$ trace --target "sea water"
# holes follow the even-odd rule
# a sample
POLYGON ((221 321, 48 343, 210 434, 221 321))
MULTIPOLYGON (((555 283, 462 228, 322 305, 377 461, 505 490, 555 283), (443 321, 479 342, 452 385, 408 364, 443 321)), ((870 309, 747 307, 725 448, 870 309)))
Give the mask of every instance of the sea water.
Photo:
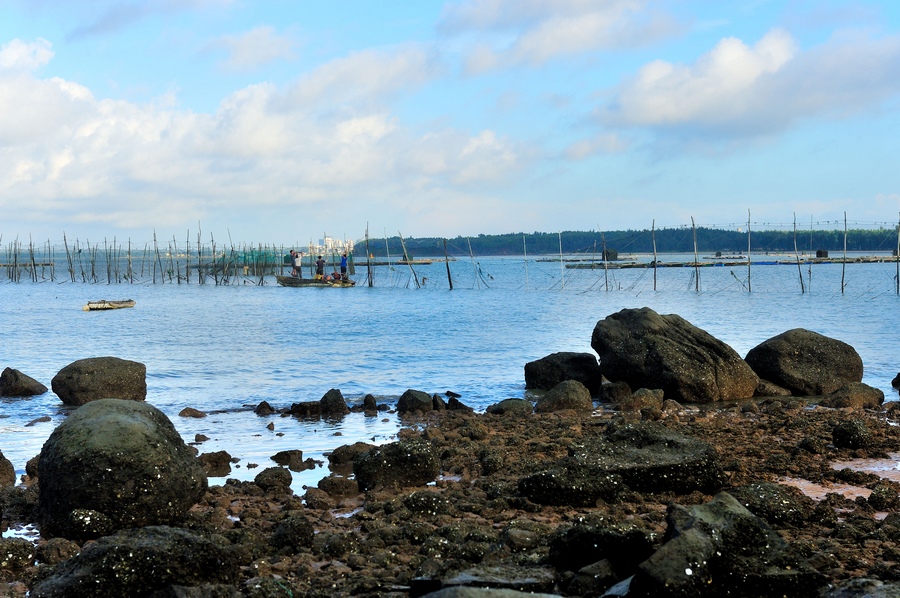
MULTIPOLYGON (((357 263, 357 288, 281 288, 272 277, 237 277, 227 285, 189 283, 97 284, 63 281, 0 283, 0 368, 15 368, 49 386, 54 375, 65 366, 84 357, 113 356, 147 365, 147 401, 165 412, 188 443, 201 434, 210 439, 196 445, 201 452, 225 450, 238 460, 228 478, 249 479, 273 463, 271 455, 291 448, 327 465, 326 453, 341 445, 359 441, 380 444, 394 439, 400 423, 395 413, 381 412, 375 417, 354 413, 335 421, 256 416, 252 409, 264 400, 278 410, 297 402, 318 400, 331 388, 339 389, 349 404, 359 404, 368 392, 389 406, 409 387, 432 394, 453 391, 478 412, 505 398, 535 398, 524 387, 524 364, 558 351, 590 352, 591 332, 598 321, 624 308, 650 307, 662 314, 678 314, 731 346, 742 356, 762 341, 792 328, 806 328, 848 343, 858 351, 866 368, 863 381, 884 391, 888 401, 898 398, 890 383, 900 368, 900 352, 895 313, 899 306, 893 263, 801 265, 734 266, 622 269, 568 269, 564 260, 521 258, 466 259, 422 265, 373 268, 373 287, 367 284, 365 268, 357 263), (135 308, 98 312, 81 311, 85 303, 98 300, 135 299, 135 308), (178 416, 188 406, 209 414, 200 420, 178 416)), ((20 474, 69 411, 52 392, 32 398, 0 397, 0 449, 20 474)), ((326 475, 326 467, 294 473, 295 492, 326 475)))

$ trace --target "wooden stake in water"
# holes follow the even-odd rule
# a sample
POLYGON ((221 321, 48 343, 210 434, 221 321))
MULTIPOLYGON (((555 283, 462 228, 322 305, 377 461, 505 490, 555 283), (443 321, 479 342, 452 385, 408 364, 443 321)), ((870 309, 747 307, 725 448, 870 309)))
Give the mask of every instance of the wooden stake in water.
POLYGON ((844 231, 843 254, 842 268, 841 289, 841 293, 844 294, 845 284, 845 272, 847 256, 847 219, 846 212, 844 212, 844 231))
POLYGON ((700 280, 699 259, 697 243, 696 227, 695 224, 694 217, 691 217, 693 234, 694 254, 695 278, 695 288, 696 292, 700 292, 700 280))
POLYGON ((900 294, 900 222, 898 222, 898 239, 897 243, 896 266, 896 291, 899 296, 900 294))
POLYGON ((564 267, 561 236, 561 230, 558 234, 559 238, 560 263, 561 273, 561 280, 560 278, 561 290, 565 289, 564 288, 564 267))
MULTIPOLYGON (((528 278, 527 255, 527 251, 526 238, 523 232, 523 255, 525 270, 525 289, 528 290, 528 278)), ((898 237, 898 246, 900 246, 900 237, 898 237)), ((897 230, 900 231, 900 229, 897 230)))
POLYGON ((447 239, 445 238, 443 239, 445 258, 445 262, 449 286, 449 290, 453 290, 453 285, 451 275, 447 245, 447 239))
POLYGON ((797 244, 797 232, 796 217, 796 213, 794 213, 794 234, 793 239, 794 243, 795 255, 798 269, 798 273, 801 287, 801 293, 805 293, 804 281, 803 280, 802 271, 797 244))
POLYGON ((603 232, 601 232, 602 252, 603 262, 604 266, 605 282, 605 289, 608 293, 609 290, 608 271, 608 255, 606 246, 605 241, 605 237, 603 232))
POLYGON ((748 293, 751 292, 751 230, 750 211, 748 208, 747 235, 748 239, 747 260, 748 264, 748 274, 747 285, 748 293))
POLYGON ((651 231, 651 236, 653 252, 653 286, 655 292, 657 289, 657 250, 655 238, 655 218, 652 222, 651 231))
POLYGON ((368 285, 370 288, 373 287, 373 272, 371 262, 371 255, 369 247, 369 235, 368 222, 367 224, 365 234, 366 260, 367 271, 368 285))
POLYGON ((412 266, 411 259, 408 254, 402 234, 398 232, 400 241, 403 252, 404 258, 414 278, 415 283, 417 289, 421 287, 417 276, 412 266))
POLYGON ((474 254, 471 247, 471 243, 469 237, 467 237, 467 242, 470 254, 470 257, 472 264, 477 287, 480 291, 480 279, 478 273, 478 269, 476 263, 474 259, 474 254))

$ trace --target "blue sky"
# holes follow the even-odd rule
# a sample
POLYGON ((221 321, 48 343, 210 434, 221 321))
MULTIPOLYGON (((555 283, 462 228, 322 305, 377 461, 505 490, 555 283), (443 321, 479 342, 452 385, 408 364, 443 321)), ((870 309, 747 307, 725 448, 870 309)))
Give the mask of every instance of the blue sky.
POLYGON ((543 231, 641 228, 690 225, 744 227, 777 228, 792 224, 842 227, 845 211, 852 227, 893 226, 900 216, 900 3, 892 1, 474 0, 321 3, 296 0, 0 0, 0 240, 112 239, 195 238, 197 233, 252 243, 304 243, 323 235, 359 239, 368 225, 371 235, 446 236, 543 231))

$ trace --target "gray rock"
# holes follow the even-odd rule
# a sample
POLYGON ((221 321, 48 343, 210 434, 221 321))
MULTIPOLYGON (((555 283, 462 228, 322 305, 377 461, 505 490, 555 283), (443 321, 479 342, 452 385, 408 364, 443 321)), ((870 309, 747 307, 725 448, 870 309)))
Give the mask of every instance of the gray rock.
POLYGON ((860 382, 850 382, 835 390, 821 399, 820 404, 827 407, 836 408, 877 409, 884 403, 885 395, 881 390, 860 382))
POLYGON ((353 471, 360 491, 366 491, 383 486, 395 486, 402 487, 422 485, 435 480, 440 472, 440 459, 427 441, 410 439, 379 446, 358 455, 353 462, 353 471))
POLYGON ((533 413, 534 407, 530 400, 511 398, 499 402, 488 407, 485 412, 495 415, 512 415, 516 414, 523 415, 529 415, 533 413))
POLYGON ((856 578, 841 582, 834 587, 826 590, 821 593, 820 598, 900 598, 900 583, 895 582, 887 583, 877 579, 865 578, 856 578))
POLYGON ((790 330, 769 339, 750 350, 746 357, 746 361, 758 376, 789 390, 796 395, 821 395, 830 393, 850 382, 861 382, 863 374, 863 363, 855 349, 846 343, 805 329, 790 330))
POLYGON ((638 564, 651 556, 654 551, 654 534, 638 528, 612 524, 607 521, 597 522, 585 521, 566 529, 558 530, 550 541, 549 562, 561 570, 578 571, 587 566, 602 561, 608 561, 619 575, 619 579, 634 574, 638 564))
POLYGON ((538 399, 534 409, 535 413, 545 413, 566 410, 572 410, 590 413, 593 409, 593 403, 590 392, 582 383, 575 380, 565 380, 554 387, 544 395, 538 399))
POLYGON ((622 310, 598 322, 593 331, 591 345, 599 356, 604 375, 611 381, 624 381, 634 388, 646 387, 663 389, 666 397, 680 402, 699 403, 734 400, 752 397, 758 385, 758 377, 731 347, 676 315, 661 315, 649 308, 622 310))
POLYGON ((331 389, 320 399, 320 408, 322 416, 343 416, 349 414, 350 410, 346 403, 340 390, 336 389, 331 389))
POLYGON ((561 382, 568 380, 575 380, 587 387, 592 396, 598 394, 602 383, 601 369, 596 356, 590 353, 564 352, 557 352, 535 361, 526 363, 524 369, 526 389, 550 390, 561 382))
POLYGON ((768 523, 777 527, 792 526, 801 526, 812 517, 816 504, 813 500, 805 495, 797 487, 768 482, 758 482, 736 488, 730 489, 729 493, 753 514, 764 519, 768 523))
MULTIPOLYGON (((527 592, 531 594, 551 592, 554 588, 556 580, 556 573, 552 568, 533 565, 529 566, 497 565, 480 565, 456 573, 453 577, 443 580, 444 586, 471 586, 483 588, 488 587, 497 590, 512 590, 518 592, 527 592)), ((496 594, 476 594, 466 593, 458 596, 496 596, 496 594)))
POLYGON ((668 528, 662 546, 649 558, 640 564, 630 587, 629 596, 636 598, 666 596, 692 596, 700 598, 726 596, 752 597, 763 596, 816 596, 827 579, 789 549, 789 545, 761 519, 752 514, 727 492, 716 495, 710 503, 688 507, 672 504, 667 515, 668 528))
POLYGON ((398 398, 397 409, 398 413, 411 413, 416 411, 427 412, 433 410, 433 398, 427 393, 412 389, 408 389, 398 398))
POLYGON ((76 508, 96 511, 111 519, 114 529, 180 522, 207 488, 207 478, 200 463, 166 416, 156 408, 144 402, 103 399, 93 401, 77 409, 52 432, 42 449, 38 466, 40 491, 37 511, 43 534, 68 537, 77 530, 71 528, 70 515, 76 508))
POLYGON ((146 377, 146 366, 141 363, 113 357, 99 357, 79 360, 66 366, 57 373, 51 381, 52 390, 66 405, 81 405, 94 400, 110 398, 138 401, 145 401, 147 392, 146 377))
POLYGON ((240 565, 245 564, 242 553, 221 536, 203 536, 188 530, 163 526, 155 526, 124 530, 85 545, 79 554, 57 565, 35 586, 30 595, 35 598, 77 598, 88 596, 95 598, 120 598, 124 596, 149 596, 154 592, 176 584, 191 585, 214 582, 234 585, 237 581, 240 565))
POLYGON ((11 397, 27 397, 40 395, 46 393, 48 388, 36 380, 24 374, 18 370, 6 367, 0 375, 0 396, 11 397))
POLYGON ((521 591, 506 589, 471 587, 449 587, 423 595, 422 598, 558 598, 558 594, 537 593, 530 591, 521 591))
POLYGON ((685 494, 700 491, 708 494, 718 491, 724 483, 724 475, 717 455, 714 449, 702 441, 683 435, 652 422, 641 422, 609 429, 602 437, 589 439, 572 445, 567 456, 549 470, 528 476, 519 481, 519 490, 532 501, 543 504, 579 506, 593 506, 598 499, 613 500, 622 492, 628 489, 644 492, 673 492, 685 494))

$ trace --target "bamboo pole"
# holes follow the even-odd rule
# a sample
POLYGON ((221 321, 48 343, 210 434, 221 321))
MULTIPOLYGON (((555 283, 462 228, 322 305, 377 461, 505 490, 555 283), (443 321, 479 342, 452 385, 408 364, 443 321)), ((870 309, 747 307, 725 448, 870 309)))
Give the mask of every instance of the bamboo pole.
POLYGON ((802 270, 797 244, 797 234, 796 213, 794 213, 794 233, 793 238, 794 244, 795 254, 798 270, 799 279, 801 288, 801 293, 805 293, 804 280, 803 282, 802 270))
POLYGON ((469 237, 467 237, 467 241, 468 247, 470 253, 470 257, 472 264, 477 287, 480 291, 480 277, 478 276, 478 272, 476 264, 474 258, 474 254, 471 247, 471 243, 469 237))
POLYGON ((404 258, 414 278, 417 289, 421 287, 418 278, 414 269, 413 269, 411 261, 406 248, 404 238, 403 240, 402 234, 398 232, 403 252, 404 258))
POLYGON ((748 242, 747 256, 748 268, 748 272, 747 287, 748 293, 752 292, 751 281, 751 230, 750 211, 748 208, 747 236, 748 242))
POLYGON ((449 290, 453 290, 453 285, 452 281, 450 268, 449 263, 449 259, 447 247, 447 239, 445 238, 443 239, 445 258, 445 262, 449 286, 449 290))
POLYGON ((373 276, 373 269, 371 263, 371 255, 369 247, 369 228, 367 223, 366 227, 365 236, 366 257, 367 277, 368 281, 368 285, 371 289, 374 285, 373 276))
POLYGON ((561 236, 561 231, 558 232, 559 244, 559 250, 560 262, 561 276, 560 280, 561 288, 562 291, 564 288, 564 267, 561 236))
POLYGON ((896 262, 895 260, 896 268, 896 293, 900 296, 900 221, 898 221, 898 238, 897 245, 896 262))
POLYGON ((606 245, 605 240, 605 236, 603 232, 601 232, 602 252, 603 262, 604 266, 605 284, 605 289, 608 293, 609 290, 608 269, 608 257, 606 245))
POLYGON ((696 292, 700 292, 700 274, 699 259, 697 243, 696 227, 693 215, 691 218, 693 235, 694 255, 695 281, 695 288, 696 292))
POLYGON ((655 237, 655 219, 653 219, 651 229, 651 236, 653 252, 653 288, 655 292, 657 289, 657 249, 655 237))
POLYGON ((843 251, 842 269, 841 286, 841 292, 843 295, 845 288, 845 275, 847 255, 847 221, 846 210, 844 213, 844 228, 843 251))
MULTIPOLYGON (((525 271, 525 286, 526 292, 528 289, 528 273, 527 250, 526 237, 523 232, 523 256, 525 271)), ((900 244, 900 241, 897 242, 900 244)))

